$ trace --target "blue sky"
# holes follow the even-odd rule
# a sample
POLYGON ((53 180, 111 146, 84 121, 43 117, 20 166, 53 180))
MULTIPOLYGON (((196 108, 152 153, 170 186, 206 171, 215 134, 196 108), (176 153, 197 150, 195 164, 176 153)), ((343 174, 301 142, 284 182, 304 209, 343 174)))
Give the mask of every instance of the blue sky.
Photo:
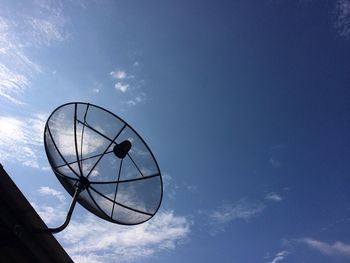
POLYGON ((70 227, 55 236, 76 262, 322 262, 350 262, 350 195, 348 191, 350 163, 350 59, 350 0, 320 1, 306 0, 173 1, 12 1, 0 0, 0 160, 14 181, 48 225, 54 227, 62 222, 71 200, 50 169, 43 146, 43 131, 46 119, 55 108, 64 103, 74 101, 89 102, 109 109, 124 119, 140 133, 152 150, 158 161, 165 185, 163 203, 158 213, 145 224, 127 227, 111 224, 91 215, 79 206, 75 209, 70 227))

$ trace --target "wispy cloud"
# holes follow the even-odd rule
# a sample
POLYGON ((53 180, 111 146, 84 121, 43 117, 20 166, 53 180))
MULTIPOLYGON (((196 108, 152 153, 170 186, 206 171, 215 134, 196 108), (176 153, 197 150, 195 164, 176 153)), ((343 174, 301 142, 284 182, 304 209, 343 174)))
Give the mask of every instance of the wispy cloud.
POLYGON ((66 214, 65 210, 66 210, 64 206, 62 205, 59 206, 41 205, 35 202, 30 202, 30 203, 45 223, 49 225, 52 224, 62 223, 65 218, 66 214))
POLYGON ((92 93, 97 94, 101 91, 100 90, 99 88, 93 88, 91 91, 92 93))
POLYGON ((346 244, 342 242, 338 241, 337 241, 332 244, 330 244, 325 242, 310 238, 303 238, 298 240, 300 242, 324 254, 329 255, 334 255, 350 257, 350 244, 346 244))
POLYGON ((129 84, 124 84, 120 82, 117 82, 114 87, 115 87, 115 89, 124 93, 129 89, 129 84))
POLYGON ((254 202, 245 200, 241 200, 234 203, 221 205, 221 206, 214 210, 206 213, 210 221, 210 225, 213 226, 210 234, 215 235, 220 232, 225 231, 226 227, 232 222, 236 220, 248 220, 257 216, 261 214, 266 207, 263 203, 259 202, 254 202))
POLYGON ((271 192, 265 195, 265 199, 276 202, 279 202, 283 200, 283 198, 278 194, 274 192, 271 192))
POLYGON ((61 202, 65 202, 66 199, 64 195, 59 191, 54 189, 47 186, 43 186, 39 188, 38 192, 43 195, 48 195, 52 196, 56 198, 61 202))
POLYGON ((277 253, 276 254, 273 260, 266 263, 273 263, 282 262, 289 254, 289 252, 285 250, 281 251, 277 253))
POLYGON ((184 182, 184 184, 183 184, 186 190, 192 193, 197 193, 198 191, 198 189, 196 185, 189 184, 188 182, 184 182))
POLYGON ((29 82, 27 77, 9 70, 5 65, 0 65, 0 96, 10 101, 15 104, 22 104, 24 103, 20 100, 16 98, 20 92, 24 90, 28 86, 29 82))
POLYGON ((36 202, 30 202, 33 207, 47 225, 52 224, 62 223, 65 218, 66 214, 66 207, 67 205, 66 200, 62 192, 46 186, 44 186, 39 188, 37 192, 41 195, 53 196, 55 199, 54 205, 49 205, 46 199, 45 200, 46 204, 40 203, 40 204, 36 202))
POLYGON ((179 188, 178 184, 177 184, 169 174, 165 173, 164 173, 162 177, 163 179, 164 189, 164 193, 166 193, 167 197, 171 199, 175 199, 177 194, 177 192, 179 188))
POLYGON ((261 203, 252 202, 244 201, 245 200, 230 204, 226 204, 221 206, 210 214, 210 218, 212 219, 215 224, 225 224, 229 222, 233 221, 237 219, 242 219, 247 220, 254 217, 258 215, 264 210, 265 206, 261 203))
POLYGON ((41 67, 33 61, 28 54, 27 47, 41 48, 67 39, 66 28, 66 19, 64 18, 61 5, 53 1, 37 1, 33 4, 33 8, 30 12, 27 10, 22 10, 14 12, 10 10, 3 10, 0 15, 0 97, 16 104, 24 104, 19 97, 26 89, 30 87, 31 81, 35 74, 42 72, 41 67))
POLYGON ((153 219, 143 224, 135 226, 120 226, 111 224, 92 215, 84 215, 77 221, 72 221, 67 229, 61 234, 58 237, 63 245, 75 262, 114 262, 117 257, 119 262, 127 262, 142 258, 149 257, 161 251, 174 249, 188 238, 190 231, 190 222, 184 217, 176 216, 173 211, 164 211, 158 213, 153 219))
POLYGON ((127 78, 127 73, 125 71, 119 70, 114 71, 110 72, 110 74, 113 78, 118 80, 122 80, 127 78))
POLYGON ((0 151, 1 161, 10 161, 19 162, 25 165, 38 168, 39 151, 40 151, 43 144, 43 132, 45 124, 46 114, 37 114, 26 118, 7 116, 0 116, 0 151))
POLYGON ((103 87, 103 84, 101 82, 95 81, 92 85, 92 86, 90 90, 91 93, 96 94, 100 93, 103 87))
POLYGON ((350 38, 350 0, 338 0, 336 4, 336 8, 337 18, 335 25, 338 30, 340 35, 346 38, 350 38))
POLYGON ((54 1, 40 0, 33 3, 34 14, 25 16, 24 21, 28 26, 28 28, 25 34, 26 38, 31 39, 31 41, 27 44, 39 47, 48 46, 60 42, 67 40, 69 38, 69 34, 67 31, 67 19, 64 14, 63 5, 61 1, 54 1))
POLYGON ((39 67, 26 56, 25 55, 20 42, 19 42, 15 33, 15 23, 0 16, 0 87, 0 96, 16 104, 23 104, 18 98, 19 94, 29 87, 32 74, 39 71, 39 67))
POLYGON ((139 95, 132 99, 127 101, 127 103, 126 101, 127 105, 132 106, 134 106, 140 103, 145 101, 146 99, 146 94, 144 93, 140 93, 139 95))
POLYGON ((33 44, 39 47, 44 46, 49 46, 54 43, 66 40, 68 37, 63 30, 64 21, 62 17, 57 17, 53 16, 55 17, 50 17, 45 19, 37 18, 32 17, 27 19, 27 23, 31 26, 32 30, 28 32, 28 36, 31 36, 33 41, 32 44, 33 44))

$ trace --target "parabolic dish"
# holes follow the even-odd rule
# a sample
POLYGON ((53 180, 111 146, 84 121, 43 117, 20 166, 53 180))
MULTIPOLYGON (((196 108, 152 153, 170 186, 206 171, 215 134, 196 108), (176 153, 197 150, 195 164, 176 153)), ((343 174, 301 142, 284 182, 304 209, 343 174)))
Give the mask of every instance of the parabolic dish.
POLYGON ((78 183, 83 181, 86 187, 79 193, 78 202, 87 209, 96 215, 111 222, 127 225, 135 225, 149 220, 158 210, 162 201, 163 189, 161 174, 157 163, 151 151, 144 141, 131 126, 114 114, 98 106, 86 103, 76 102, 63 105, 54 110, 46 123, 44 135, 45 150, 49 161, 54 172, 58 179, 68 192, 73 196, 78 183))

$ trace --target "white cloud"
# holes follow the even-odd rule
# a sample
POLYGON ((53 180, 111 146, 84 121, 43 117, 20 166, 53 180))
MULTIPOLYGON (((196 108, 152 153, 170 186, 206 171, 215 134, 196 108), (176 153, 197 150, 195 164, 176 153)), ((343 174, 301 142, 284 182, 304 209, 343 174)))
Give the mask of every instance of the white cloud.
POLYGON ((239 219, 248 220, 257 216, 260 215, 265 208, 265 204, 258 202, 252 202, 244 200, 237 201, 239 202, 229 204, 225 204, 210 212, 206 212, 207 216, 209 217, 210 223, 213 227, 210 233, 211 235, 215 235, 220 232, 225 231, 226 227, 232 222, 239 219))
POLYGON ((96 94, 100 93, 101 89, 102 91, 103 85, 101 82, 95 81, 92 85, 91 89, 90 90, 91 93, 96 94))
POLYGON ((24 22, 27 26, 26 31, 24 34, 25 38, 31 40, 25 44, 38 47, 49 46, 55 43, 61 42, 66 40, 69 36, 66 29, 67 19, 64 15, 63 5, 60 1, 40 0, 36 0, 33 5, 34 15, 25 16, 24 22))
POLYGON ((30 86, 30 78, 34 72, 36 72, 40 70, 38 66, 25 56, 21 47, 21 43, 19 42, 15 33, 15 23, 0 16, 0 87, 0 96, 16 104, 23 104, 17 97, 22 92, 30 86))
POLYGON ((26 166, 34 167, 35 168, 39 168, 38 161, 37 153, 33 150, 30 148, 24 145, 22 153, 24 157, 25 156, 26 156, 26 160, 23 160, 22 164, 26 166))
POLYGON ((56 221, 57 215, 57 214, 54 207, 43 205, 39 206, 38 204, 34 202, 29 202, 46 224, 49 224, 56 221))
POLYGON ((167 197, 173 200, 176 198, 177 192, 179 188, 179 187, 170 175, 166 173, 165 172, 162 176, 164 188, 164 193, 166 193, 167 197))
POLYGON ((285 251, 281 251, 276 254, 274 258, 271 262, 267 262, 269 263, 273 263, 282 262, 289 254, 289 252, 284 250, 285 251))
POLYGON ((130 106, 134 106, 138 104, 139 103, 144 102, 146 98, 146 94, 145 93, 141 93, 141 94, 132 99, 127 101, 126 103, 130 106))
POLYGON ((60 42, 66 40, 68 37, 63 30, 64 26, 64 21, 63 17, 59 16, 50 16, 44 19, 31 17, 27 19, 27 22, 30 26, 32 30, 27 33, 28 37, 32 37, 32 43, 38 47, 45 46, 49 46, 56 42, 60 42))
MULTIPOLYGON (((61 224, 64 220, 66 216, 67 210, 66 205, 66 200, 62 192, 46 186, 45 186, 38 188, 38 193, 41 195, 50 195, 56 198, 57 198, 57 202, 54 202, 54 205, 42 204, 43 203, 38 204, 37 202, 30 202, 33 207, 40 216, 45 223, 48 224, 56 224, 60 223, 61 224)), ((44 199, 46 203, 46 201, 48 200, 44 199)))
POLYGON ((92 93, 97 94, 101 91, 100 90, 99 88, 93 88, 92 91, 92 93))
POLYGON ((339 241, 334 242, 333 244, 329 244, 325 242, 320 241, 310 238, 303 238, 298 240, 298 241, 307 245, 312 248, 317 250, 322 253, 328 255, 340 255, 350 257, 350 244, 346 244, 339 241))
POLYGON ((272 193, 268 193, 265 197, 265 199, 272 201, 279 202, 283 200, 283 198, 281 196, 274 192, 270 192, 272 193))
POLYGON ((117 70, 118 71, 114 71, 110 72, 110 75, 114 78, 118 80, 122 80, 127 78, 127 73, 125 71, 117 70))
POLYGON ((23 104, 19 97, 26 89, 30 87, 31 81, 34 75, 41 72, 41 67, 34 62, 27 54, 26 49, 28 47, 42 48, 44 46, 48 46, 54 43, 62 41, 67 38, 65 22, 65 19, 62 13, 62 9, 59 4, 49 1, 37 1, 31 10, 30 15, 28 10, 21 10, 14 12, 10 9, 1 13, 0 20, 0 97, 16 104, 23 104))
POLYGON ((64 220, 67 212, 64 210, 66 210, 64 206, 62 205, 58 206, 40 205, 35 202, 29 202, 46 224, 53 224, 62 223, 64 220))
POLYGON ((186 190, 187 189, 189 192, 193 193, 197 193, 198 191, 198 190, 197 186, 189 184, 190 183, 184 182, 184 186, 186 190))
POLYGON ((0 116, 0 155, 2 161, 8 161, 19 162, 25 165, 38 168, 39 167, 38 160, 40 151, 43 144, 43 132, 45 124, 45 114, 37 114, 26 118, 20 117, 16 118, 11 116, 0 116))
POLYGON ((15 72, 11 70, 3 64, 0 64, 0 96, 2 96, 7 99, 16 104, 24 104, 18 100, 13 96, 17 95, 22 91, 29 86, 29 81, 27 77, 21 74, 15 72))
MULTIPOLYGON (((123 93, 127 93, 127 99, 122 102, 126 104, 129 106, 134 106, 142 102, 145 102, 146 96, 147 95, 143 92, 137 92, 141 86, 144 82, 144 81, 137 80, 136 76, 125 71, 121 70, 116 70, 109 73, 112 77, 112 78, 116 80, 114 87, 117 91, 119 91, 123 93)), ((135 61, 133 64, 134 68, 135 67, 139 66, 139 62, 135 61)))
POLYGON ((240 201, 232 204, 226 204, 221 206, 217 209, 215 210, 209 215, 215 224, 224 224, 228 223, 237 219, 245 219, 245 220, 249 219, 258 215, 264 210, 265 206, 261 203, 250 202, 244 201, 240 201))
POLYGON ((137 67, 141 64, 137 61, 135 61, 133 64, 134 67, 137 67))
POLYGON ((128 100, 126 103, 130 106, 134 106, 138 103, 134 100, 128 100))
POLYGON ((120 82, 117 82, 115 85, 115 89, 120 91, 124 93, 128 90, 129 86, 129 84, 124 84, 120 82))
POLYGON ((39 188, 38 192, 43 195, 50 195, 55 197, 61 202, 65 202, 66 198, 65 197, 62 193, 62 192, 56 190, 47 186, 43 186, 39 188))
MULTIPOLYGON (((119 262, 128 262, 153 256, 162 251, 171 250, 182 244, 188 240, 191 231, 190 229, 192 222, 185 217, 175 215, 174 211, 160 211, 150 220, 145 223, 134 226, 123 226, 110 223, 99 218, 88 212, 84 211, 78 214, 79 210, 74 213, 69 226, 62 232, 57 235, 59 241, 75 262, 79 263, 86 262, 115 262, 116 257, 119 262)), ((44 200, 45 203, 31 202, 31 204, 47 225, 55 225, 60 224, 64 221, 68 208, 63 194, 59 191, 49 187, 44 186, 39 188, 37 192, 41 195, 48 195, 57 198, 57 202, 47 199, 44 200), (48 202, 55 202, 49 206, 48 202)))
POLYGON ((67 252, 68 252, 75 262, 115 262, 116 257, 119 262, 130 261, 151 256, 163 250, 168 250, 173 249, 187 239, 190 232, 190 222, 184 217, 176 216, 173 211, 166 211, 157 213, 154 218, 147 222, 140 225, 132 226, 126 226, 114 225, 98 218, 90 214, 82 216, 78 221, 73 220, 67 229, 58 236, 67 252))
POLYGON ((336 4, 337 21, 336 21, 335 25, 338 30, 340 35, 345 37, 348 38, 349 38, 350 34, 350 0, 338 0, 336 4))

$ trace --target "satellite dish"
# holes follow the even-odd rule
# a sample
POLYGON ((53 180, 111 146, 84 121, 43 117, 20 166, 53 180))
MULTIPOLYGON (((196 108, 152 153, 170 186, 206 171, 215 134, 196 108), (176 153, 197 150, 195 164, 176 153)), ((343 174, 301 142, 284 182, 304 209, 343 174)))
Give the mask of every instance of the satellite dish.
POLYGON ((134 225, 142 223, 152 218, 158 210, 162 201, 163 187, 161 175, 158 164, 151 151, 144 141, 132 127, 119 117, 107 110, 93 104, 78 102, 71 102, 63 105, 55 109, 48 119, 45 126, 44 137, 45 148, 48 159, 53 171, 60 182, 73 198, 66 220, 60 227, 47 229, 49 232, 56 233, 64 229, 68 224, 76 202, 80 204, 95 215, 110 222, 125 225, 134 225))

